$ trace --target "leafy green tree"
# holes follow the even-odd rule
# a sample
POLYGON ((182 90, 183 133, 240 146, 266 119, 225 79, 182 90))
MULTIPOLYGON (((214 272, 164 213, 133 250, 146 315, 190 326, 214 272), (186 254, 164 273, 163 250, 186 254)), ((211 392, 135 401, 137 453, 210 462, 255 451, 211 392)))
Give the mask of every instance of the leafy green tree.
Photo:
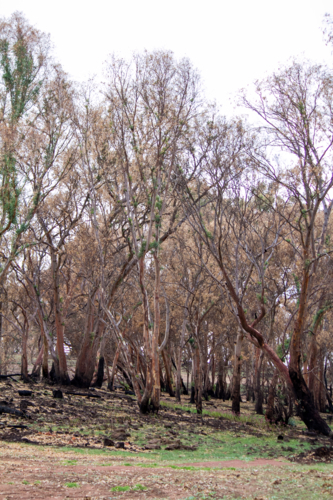
POLYGON ((0 243, 3 243, 4 236, 9 234, 9 249, 0 269, 0 282, 4 281, 10 265, 18 253, 22 234, 26 231, 36 211, 40 200, 41 180, 33 185, 29 184, 29 179, 22 173, 19 167, 19 156, 18 149, 22 150, 26 135, 26 127, 32 127, 30 112, 36 105, 45 79, 49 48, 49 42, 48 37, 30 26, 20 13, 14 13, 10 19, 0 21, 0 155, 0 243), (29 192, 29 199, 23 204, 22 197, 29 192))

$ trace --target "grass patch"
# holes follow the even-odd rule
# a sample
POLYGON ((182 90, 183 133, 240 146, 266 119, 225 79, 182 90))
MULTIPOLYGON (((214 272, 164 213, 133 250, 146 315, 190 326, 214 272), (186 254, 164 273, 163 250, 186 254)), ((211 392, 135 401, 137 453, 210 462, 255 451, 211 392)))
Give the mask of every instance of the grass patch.
POLYGON ((130 486, 114 486, 116 487, 112 487, 110 491, 115 492, 120 492, 129 491, 131 489, 130 486))
POLYGON ((146 491, 147 489, 148 488, 140 484, 136 484, 132 489, 134 491, 146 491))
POLYGON ((77 488, 81 486, 78 483, 74 482, 68 482, 64 484, 66 485, 65 486, 69 488, 77 488))
POLYGON ((77 465, 77 460, 75 459, 71 460, 64 460, 66 461, 62 462, 62 465, 69 466, 73 466, 77 465))

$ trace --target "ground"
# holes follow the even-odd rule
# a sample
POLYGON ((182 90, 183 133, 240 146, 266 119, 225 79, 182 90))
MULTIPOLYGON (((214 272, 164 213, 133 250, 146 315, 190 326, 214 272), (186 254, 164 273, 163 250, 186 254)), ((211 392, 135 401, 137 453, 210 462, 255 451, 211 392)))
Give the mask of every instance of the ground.
POLYGON ((57 387, 40 384, 29 385, 11 381, 0 383, 0 407, 23 411, 23 417, 2 412, 0 419, 0 499, 159 499, 191 500, 208 499, 320 499, 331 498, 333 494, 333 453, 331 440, 307 432, 302 423, 295 419, 292 426, 273 428, 266 423, 264 417, 255 415, 252 404, 242 403, 242 416, 236 417, 231 414, 230 403, 213 400, 204 403, 204 416, 197 416, 187 397, 182 397, 182 405, 177 405, 174 398, 163 396, 161 410, 158 415, 141 415, 133 397, 121 391, 111 393, 104 390, 77 391, 72 388, 62 388, 64 399, 53 398, 53 391, 57 387), (33 394, 20 396, 18 390, 31 390, 33 394), (66 394, 79 391, 82 395, 66 394))

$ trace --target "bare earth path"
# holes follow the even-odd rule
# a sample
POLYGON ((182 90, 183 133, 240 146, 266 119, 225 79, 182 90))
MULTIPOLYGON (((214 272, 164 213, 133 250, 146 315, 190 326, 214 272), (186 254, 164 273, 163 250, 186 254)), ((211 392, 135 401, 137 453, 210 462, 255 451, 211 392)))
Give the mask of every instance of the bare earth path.
POLYGON ((128 465, 123 457, 106 457, 98 455, 89 455, 56 449, 19 443, 0 443, 0 500, 51 499, 57 500, 72 499, 98 500, 107 499, 167 499, 171 500, 200 499, 232 499, 243 498, 261 500, 273 498, 332 498, 331 491, 333 474, 330 470, 323 472, 303 466, 304 473, 300 471, 300 467, 283 460, 273 460, 259 459, 249 462, 238 460, 195 463, 190 466, 182 465, 177 468, 166 466, 150 466, 149 463, 141 462, 139 457, 129 456, 128 465), (305 480, 318 490, 319 496, 305 496, 306 487, 305 480), (291 475, 293 484, 289 496, 290 482, 291 475))
POLYGON ((124 463, 123 458, 112 458, 112 463, 99 456, 80 456, 72 453, 20 444, 5 443, 1 445, 0 470, 1 485, 0 499, 49 499, 62 500, 67 498, 98 499, 120 498, 125 499, 158 499, 184 499, 193 495, 214 493, 214 498, 221 498, 225 495, 234 498, 254 497, 259 491, 250 478, 258 474, 259 468, 267 470, 277 466, 285 468, 286 462, 271 460, 256 460, 250 463, 238 460, 197 464, 198 469, 194 470, 193 463, 190 470, 165 467, 153 467, 117 465, 117 461, 124 463), (129 491, 112 491, 122 487, 129 491), (208 467, 212 470, 203 470, 199 467, 208 467))

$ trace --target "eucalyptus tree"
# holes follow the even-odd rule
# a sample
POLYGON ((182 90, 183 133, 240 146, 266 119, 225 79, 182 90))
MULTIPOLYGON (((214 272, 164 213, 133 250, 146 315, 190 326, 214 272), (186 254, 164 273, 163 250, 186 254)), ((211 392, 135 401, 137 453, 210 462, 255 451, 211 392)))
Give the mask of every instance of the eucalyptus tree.
MULTIPOLYGON (((59 94, 60 88, 68 85, 60 67, 51 63, 49 37, 29 25, 21 14, 15 12, 11 18, 1 20, 0 25, 0 176, 0 242, 2 249, 0 280, 3 284, 12 263, 25 246, 21 244, 22 235, 26 232, 42 201, 57 185, 63 173, 64 165, 60 166, 58 160, 59 154, 64 154, 64 148, 68 147, 68 137, 64 138, 65 133, 66 110, 68 104, 59 94)), ((66 151, 66 156, 70 157, 70 151, 66 151)))
POLYGON ((331 193, 333 185, 332 161, 333 151, 332 117, 333 83, 332 75, 325 68, 294 63, 292 66, 256 85, 256 99, 250 101, 244 96, 243 103, 257 114, 263 123, 262 132, 265 136, 266 153, 261 150, 254 151, 252 157, 260 173, 280 190, 281 195, 289 200, 292 207, 289 211, 282 213, 279 206, 265 199, 282 216, 296 237, 288 242, 294 249, 300 262, 298 311, 294 324, 290 347, 289 373, 301 417, 308 427, 329 435, 330 429, 314 408, 311 394, 302 375, 302 342, 310 292, 316 284, 319 261, 329 262, 331 253, 329 227, 333 204, 331 193), (279 163, 266 147, 278 148, 284 155, 279 163))
POLYGON ((112 57, 107 72, 108 81, 105 92, 105 98, 108 109, 108 146, 110 162, 114 167, 110 175, 110 168, 101 167, 111 198, 122 207, 122 214, 127 223, 127 235, 132 261, 138 267, 144 319, 144 349, 147 366, 146 384, 140 407, 142 412, 148 411, 150 399, 155 412, 159 409, 160 390, 159 355, 161 348, 159 344, 160 322, 160 246, 182 222, 177 219, 182 200, 178 195, 179 183, 189 184, 200 162, 193 166, 188 158, 194 140, 198 117, 203 113, 198 75, 187 60, 176 61, 171 53, 156 52, 134 56, 130 63, 112 57), (145 272, 149 259, 154 261, 155 278, 153 306, 155 315, 151 315, 151 306, 146 287, 145 272))

